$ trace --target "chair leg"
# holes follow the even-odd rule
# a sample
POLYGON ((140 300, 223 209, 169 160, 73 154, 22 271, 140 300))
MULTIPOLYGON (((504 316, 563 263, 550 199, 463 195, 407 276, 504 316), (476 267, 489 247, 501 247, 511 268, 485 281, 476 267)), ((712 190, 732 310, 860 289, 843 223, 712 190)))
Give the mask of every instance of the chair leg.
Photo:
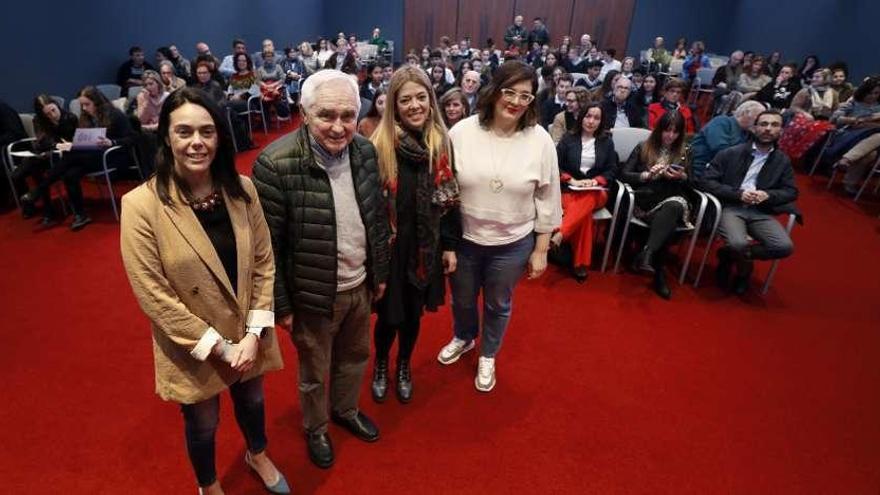
POLYGON ((616 222, 617 218, 616 215, 612 217, 606 237, 604 250, 601 267, 601 272, 605 273, 611 250, 614 233, 616 226, 616 222))
POLYGON ((627 216, 625 220, 625 225, 624 229, 622 233, 616 258, 614 269, 614 273, 618 273, 623 251, 625 246, 628 235, 629 228, 631 223, 632 214, 634 206, 633 204, 634 202, 632 197, 630 197, 630 202, 628 208, 627 216))
POLYGON ((880 172, 880 154, 878 154, 878 157, 874 165, 871 170, 867 175, 864 180, 859 190, 855 196, 854 201, 858 202, 863 192, 872 178, 880 172))
POLYGON ((707 241, 707 244, 693 285, 695 289, 698 287, 714 242, 717 232, 718 226, 720 222, 720 211, 714 223, 713 228, 707 241))
POLYGON ((114 216, 117 222, 120 220, 119 214, 116 202, 115 192, 113 188, 109 173, 104 173, 108 189, 114 216))
POLYGON ((830 190, 832 187, 837 175, 838 169, 837 167, 833 167, 831 173, 827 186, 826 185, 826 190, 830 190))
POLYGON ((771 284, 776 272, 780 260, 777 259, 772 262, 771 266, 766 279, 762 287, 761 291, 761 295, 766 295, 770 288, 771 284))
POLYGON ((830 143, 834 131, 830 131, 825 139, 825 141, 820 151, 817 155, 810 170, 808 175, 813 176, 818 167, 820 163, 826 149, 830 143))

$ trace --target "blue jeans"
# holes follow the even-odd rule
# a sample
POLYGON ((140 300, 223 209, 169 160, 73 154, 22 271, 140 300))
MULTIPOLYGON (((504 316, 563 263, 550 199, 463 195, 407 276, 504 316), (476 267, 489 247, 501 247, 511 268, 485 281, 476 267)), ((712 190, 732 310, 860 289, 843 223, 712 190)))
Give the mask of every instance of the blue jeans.
POLYGON ((534 235, 530 234, 522 239, 506 245, 496 246, 483 246, 465 240, 461 241, 456 252, 457 260, 457 268, 450 278, 452 294, 452 309, 454 321, 454 335, 461 340, 470 341, 478 336, 480 322, 477 305, 478 295, 482 289, 483 299, 483 334, 481 342, 481 357, 495 357, 500 348, 509 320, 512 309, 512 295, 517 282, 523 274, 535 243, 534 235))
MULTIPOLYGON (((184 418, 187 450, 200 487, 208 486, 216 481, 215 454, 215 434, 219 421, 219 395, 194 404, 180 404, 184 418)), ((263 379, 261 375, 245 382, 237 382, 229 387, 237 423, 245 438, 248 449, 252 454, 259 454, 265 450, 267 443, 265 429, 263 379)))

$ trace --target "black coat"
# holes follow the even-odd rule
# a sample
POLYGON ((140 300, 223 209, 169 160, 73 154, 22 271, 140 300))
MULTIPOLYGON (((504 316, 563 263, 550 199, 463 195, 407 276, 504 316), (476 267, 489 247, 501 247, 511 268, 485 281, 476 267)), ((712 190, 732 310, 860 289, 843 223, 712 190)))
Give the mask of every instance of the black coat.
MULTIPOLYGON (((641 128, 646 128, 643 112, 630 97, 624 104, 624 108, 630 127, 641 128)), ((604 98, 601 103, 603 123, 601 128, 609 129, 613 129, 617 114, 617 105, 612 99, 604 98)))
MULTIPOLYGON (((724 205, 742 205, 741 196, 741 184, 753 159, 753 143, 749 141, 720 151, 713 159, 697 184, 699 188, 716 196, 724 205)), ((798 192, 791 163, 787 155, 777 148, 770 155, 758 175, 755 188, 766 192, 769 196, 767 200, 756 206, 759 210, 769 214, 786 213, 798 213, 794 203, 798 196, 798 192)))
POLYGON ((540 121, 540 125, 546 129, 549 127, 556 115, 560 112, 565 110, 565 104, 557 104, 555 100, 555 96, 549 95, 542 103, 541 102, 539 115, 540 121))
POLYGON ((12 107, 5 103, 0 102, 0 145, 5 146, 17 140, 23 139, 27 136, 19 115, 12 107))
MULTIPOLYGON (((337 291, 337 238, 334 201, 330 181, 325 170, 317 164, 311 146, 307 126, 274 141, 258 157, 253 169, 253 181, 259 194, 271 234, 276 267, 275 288, 275 314, 284 317, 296 311, 306 310, 328 316, 332 314, 337 291)), ((366 138, 355 135, 348 148, 356 198, 366 233, 368 285, 374 289, 388 278, 390 229, 381 187, 376 150, 366 138)))
MULTIPOLYGON (((606 135, 595 140, 596 154, 596 164, 584 174, 580 171, 581 164, 582 142, 580 134, 566 133, 557 145, 557 154, 560 174, 567 174, 576 180, 591 179, 600 176, 608 183, 613 181, 619 160, 611 138, 606 135)), ((568 185, 563 183, 563 189, 567 189, 568 185)))

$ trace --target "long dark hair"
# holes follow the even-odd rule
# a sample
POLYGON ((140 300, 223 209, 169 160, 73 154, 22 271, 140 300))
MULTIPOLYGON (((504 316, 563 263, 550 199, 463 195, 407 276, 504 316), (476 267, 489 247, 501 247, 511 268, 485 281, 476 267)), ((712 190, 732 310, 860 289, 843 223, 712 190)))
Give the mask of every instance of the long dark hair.
POLYGON ((175 173, 173 152, 169 143, 170 123, 170 116, 173 111, 188 103, 202 107, 210 114, 217 132, 218 141, 216 154, 210 166, 210 170, 215 187, 222 188, 230 198, 241 199, 249 203, 251 199, 242 186, 234 161, 234 150, 230 131, 227 122, 220 109, 203 91, 189 87, 184 87, 170 94, 163 104, 159 118, 157 133, 159 138, 156 159, 156 188, 158 196, 164 204, 169 205, 173 202, 169 190, 170 181, 174 180, 177 187, 186 195, 191 194, 188 185, 175 173))
POLYGON ((682 114, 676 110, 670 110, 663 114, 655 126, 647 140, 643 144, 641 150, 641 159, 646 169, 654 165, 660 157, 661 150, 663 146, 662 136, 664 131, 673 129, 678 133, 678 137, 671 146, 669 151, 675 160, 684 152, 685 129, 686 123, 682 114))
POLYGON ((84 111, 81 112, 78 126, 82 128, 99 127, 110 127, 111 119, 111 114, 114 109, 112 104, 103 93, 94 86, 89 85, 84 87, 77 93, 77 97, 85 97, 91 101, 95 107, 95 115, 91 116, 84 111))
POLYGON ((381 95, 387 95, 387 90, 385 87, 381 87, 377 90, 376 90, 371 101, 371 106, 365 117, 373 117, 380 118, 383 116, 379 114, 376 103, 381 95))
POLYGON ((600 89, 601 93, 601 97, 604 98, 608 93, 613 91, 613 86, 614 78, 621 72, 617 70, 609 70, 606 74, 600 89))
POLYGON ((878 86, 880 86, 880 76, 873 76, 865 79, 858 87, 853 94, 853 100, 858 102, 863 103, 868 94, 874 90, 878 86))
POLYGON ((65 118, 68 113, 56 100, 45 94, 41 94, 36 96, 33 103, 34 111, 34 120, 35 128, 43 131, 44 132, 56 126, 44 115, 43 110, 47 105, 56 105, 60 112, 61 117, 59 121, 59 125, 64 122, 65 118))
MULTIPOLYGON (((501 91, 520 82, 527 81, 531 83, 533 96, 537 92, 538 82, 536 71, 532 66, 517 60, 511 60, 504 63, 495 71, 491 80, 480 92, 476 107, 479 115, 479 122, 482 127, 488 128, 493 123, 496 102, 501 96, 501 91)), ((517 130, 522 130, 527 127, 535 125, 537 121, 536 99, 533 99, 520 119, 517 125, 517 130)))
POLYGON ((602 107, 600 102, 589 102, 580 109, 577 114, 576 125, 569 130, 569 133, 575 136, 579 136, 582 131, 582 121, 590 110, 595 108, 600 110, 600 125, 594 133, 594 137, 597 141, 602 138, 607 137, 609 131, 607 127, 609 124, 604 117, 602 107))

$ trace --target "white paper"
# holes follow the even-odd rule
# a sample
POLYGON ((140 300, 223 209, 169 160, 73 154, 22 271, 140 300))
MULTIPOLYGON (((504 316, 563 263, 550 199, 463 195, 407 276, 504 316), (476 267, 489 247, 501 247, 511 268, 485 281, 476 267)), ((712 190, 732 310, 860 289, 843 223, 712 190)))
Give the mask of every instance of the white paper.
POLYGON ((575 191, 604 191, 608 189, 600 186, 585 187, 569 185, 569 189, 575 191))
POLYGON ((106 137, 106 128, 77 128, 73 137, 72 144, 72 149, 95 149, 99 148, 98 139, 106 137))

